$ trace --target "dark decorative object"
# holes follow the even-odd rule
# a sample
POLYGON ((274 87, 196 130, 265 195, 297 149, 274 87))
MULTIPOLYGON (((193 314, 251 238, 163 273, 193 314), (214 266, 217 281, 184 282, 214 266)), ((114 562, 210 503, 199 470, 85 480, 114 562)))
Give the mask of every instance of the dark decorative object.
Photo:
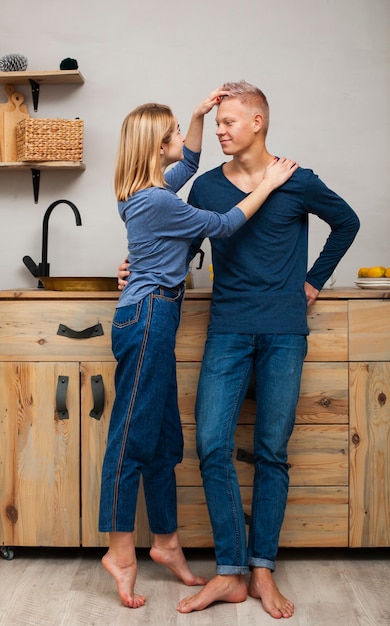
POLYGON ((61 61, 60 66, 60 70, 73 70, 78 69, 78 63, 76 59, 68 58, 66 58, 61 61))
POLYGON ((20 54, 9 54, 0 58, 0 71, 8 72, 17 71, 23 71, 27 69, 28 59, 24 56, 20 54))

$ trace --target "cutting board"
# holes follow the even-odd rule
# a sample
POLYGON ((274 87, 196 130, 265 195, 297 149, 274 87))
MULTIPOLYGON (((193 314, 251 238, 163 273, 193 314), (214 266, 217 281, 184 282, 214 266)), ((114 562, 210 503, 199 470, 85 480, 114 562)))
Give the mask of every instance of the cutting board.
MULTIPOLYGON (((5 161, 4 156, 4 112, 12 112, 15 108, 15 104, 13 103, 11 98, 15 91, 14 85, 10 84, 6 84, 4 87, 4 91, 7 98, 7 102, 0 102, 0 162, 5 161)), ((26 104, 20 104, 20 112, 28 114, 28 110, 26 104)))
MULTIPOLYGON (((0 148, 2 162, 17 162, 16 145, 16 126, 19 121, 30 117, 26 105, 23 104, 24 98, 23 94, 11 91, 9 88, 7 92, 7 87, 13 87, 7 85, 5 89, 8 96, 8 102, 3 104, 4 108, 2 110, 2 126, 3 126, 1 135, 3 139, 0 148)), ((0 122, 0 132, 1 130, 1 120, 0 122)))

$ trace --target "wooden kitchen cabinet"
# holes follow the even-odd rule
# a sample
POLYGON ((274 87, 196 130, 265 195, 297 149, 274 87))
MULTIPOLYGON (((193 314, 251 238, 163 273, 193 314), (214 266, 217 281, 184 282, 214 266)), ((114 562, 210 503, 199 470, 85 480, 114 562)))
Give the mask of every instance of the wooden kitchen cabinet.
MULTIPOLYGON (((0 546, 107 546, 107 535, 98 532, 97 525, 99 504, 101 467, 105 449, 109 421, 114 395, 114 376, 115 364, 111 351, 111 322, 116 302, 103 300, 59 301, 58 295, 54 300, 0 300, 0 378, 1 382, 0 405, 0 546), (66 394, 61 390, 66 385, 66 394)), ((137 516, 136 540, 139 545, 150 545, 150 536, 145 523, 146 514, 141 492, 137 516)))
POLYGON ((80 417, 79 410, 77 365, 73 363, 32 363, 16 362, 0 362, 1 391, 0 396, 0 432, 1 440, 0 463, 0 499, 1 503, 0 526, 1 544, 8 546, 79 546, 79 502, 79 449, 80 445, 79 430, 80 417), (63 378, 64 370, 69 376, 69 387, 67 396, 69 419, 58 419, 55 406, 56 388, 63 378))
MULTIPOLYGON (((290 481, 289 502, 281 535, 281 546, 348 546, 348 353, 347 302, 333 301, 320 301, 312 307, 309 317, 311 331, 308 353, 304 368, 296 425, 289 445, 290 481)), ((193 410, 208 320, 208 302, 187 303, 177 341, 178 379, 179 399, 185 442, 184 460, 177 468, 178 498, 180 532, 183 545, 194 547, 214 545, 199 469, 195 443, 195 426, 193 410)), ((253 478, 253 466, 250 461, 253 450, 252 438, 255 409, 255 401, 248 396, 241 411, 236 434, 235 464, 243 497, 245 514, 250 515, 253 478)))
MULTIPOLYGON (((53 292, 38 289, 18 292, 0 292, 0 545, 107 546, 107 536, 97 532, 101 469, 114 393, 115 362, 111 352, 111 324, 117 297, 117 293, 53 292), (56 408, 58 380, 68 376, 66 402, 69 419, 62 419, 56 408), (100 420, 93 413, 96 403, 95 384, 104 386, 104 400, 100 420), (88 328, 89 338, 78 336, 88 328)), ((390 293, 337 288, 323 291, 307 317, 311 331, 308 352, 304 367, 295 429, 289 445, 290 489, 280 545, 296 547, 390 546, 389 510, 390 468, 388 457, 390 438, 389 398, 390 394, 390 293)), ((206 290, 188 290, 176 347, 179 399, 185 442, 183 463, 177 467, 179 530, 184 547, 212 547, 213 541, 195 447, 194 403, 209 315, 210 293, 206 290)), ((235 460, 246 514, 250 515, 253 468, 251 461, 254 401, 249 392, 242 408, 236 435, 235 460)), ((149 547, 152 542, 141 488, 136 526, 136 546, 149 547)))
POLYGON ((350 338, 350 373, 350 547, 381 547, 390 545, 390 339, 390 301, 362 301, 349 302, 350 338))

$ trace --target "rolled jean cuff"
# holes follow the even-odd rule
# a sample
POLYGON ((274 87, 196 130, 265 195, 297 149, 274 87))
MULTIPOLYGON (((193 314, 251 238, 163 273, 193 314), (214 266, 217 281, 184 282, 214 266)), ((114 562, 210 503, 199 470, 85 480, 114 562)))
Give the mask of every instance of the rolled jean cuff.
POLYGON ((266 568, 272 571, 273 573, 275 570, 275 562, 267 559, 250 557, 252 558, 249 558, 249 566, 250 568, 257 567, 266 568))
POLYGON ((247 566, 239 566, 221 565, 217 565, 216 570, 217 575, 247 575, 249 572, 249 567, 247 566))

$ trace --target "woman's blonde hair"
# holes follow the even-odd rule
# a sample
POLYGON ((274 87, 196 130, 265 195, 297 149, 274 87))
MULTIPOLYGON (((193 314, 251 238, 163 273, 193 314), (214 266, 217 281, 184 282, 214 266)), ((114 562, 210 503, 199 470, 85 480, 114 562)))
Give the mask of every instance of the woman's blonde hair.
POLYGON ((114 184, 115 193, 119 202, 126 199, 140 189, 149 188, 153 186, 164 186, 165 182, 161 166, 160 148, 162 144, 170 141, 174 129, 175 119, 171 110, 167 105, 149 103, 139 106, 127 115, 122 124, 119 147, 116 165, 114 184))

